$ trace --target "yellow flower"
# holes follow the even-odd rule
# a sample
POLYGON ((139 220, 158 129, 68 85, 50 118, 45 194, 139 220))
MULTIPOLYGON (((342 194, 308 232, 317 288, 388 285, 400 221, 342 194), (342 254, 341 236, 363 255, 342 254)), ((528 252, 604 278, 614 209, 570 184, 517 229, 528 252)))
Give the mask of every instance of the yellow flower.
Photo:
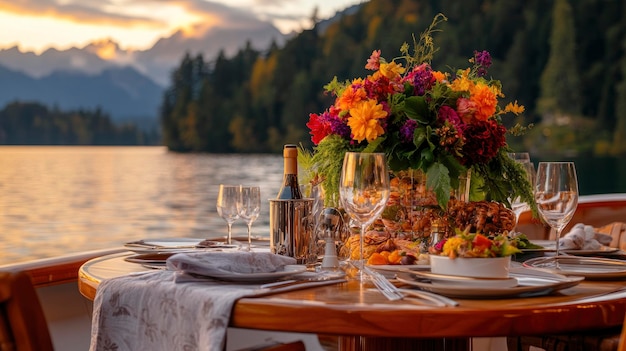
POLYGON ((456 78, 449 87, 454 91, 470 91, 475 83, 469 79, 470 68, 464 70, 461 76, 456 78))
POLYGON ((405 68, 400 64, 398 64, 394 62, 389 62, 391 63, 381 63, 380 65, 379 72, 384 76, 390 80, 393 80, 400 77, 405 71, 405 68))
POLYGON ((378 119, 385 118, 387 114, 382 105, 377 103, 377 101, 372 99, 360 102, 350 109, 350 116, 348 119, 347 123, 351 130, 353 135, 353 139, 360 142, 366 139, 369 143, 384 133, 382 126, 378 123, 378 119))
POLYGON ((515 114, 516 115, 518 115, 524 112, 525 110, 524 106, 522 105, 518 105, 517 99, 515 102, 507 104, 504 111, 505 113, 507 112, 511 112, 515 114))

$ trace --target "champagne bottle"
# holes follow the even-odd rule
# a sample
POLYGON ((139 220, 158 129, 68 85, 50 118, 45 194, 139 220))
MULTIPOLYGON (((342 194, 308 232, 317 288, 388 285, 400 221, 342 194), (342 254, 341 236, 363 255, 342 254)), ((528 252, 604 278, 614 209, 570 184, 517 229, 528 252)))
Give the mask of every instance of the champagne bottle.
POLYGON ((292 144, 288 144, 284 146, 283 154, 284 160, 284 172, 283 183, 278 193, 277 199, 283 200, 296 199, 302 199, 302 193, 301 193, 298 181, 297 158, 298 153, 297 146, 292 144))

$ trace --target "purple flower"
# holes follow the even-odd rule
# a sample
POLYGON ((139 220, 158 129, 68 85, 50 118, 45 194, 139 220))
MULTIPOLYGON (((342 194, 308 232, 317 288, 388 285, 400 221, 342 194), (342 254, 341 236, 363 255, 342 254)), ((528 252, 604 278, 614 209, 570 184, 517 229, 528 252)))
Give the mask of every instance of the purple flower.
POLYGON ((338 118, 330 118, 329 120, 330 128, 333 134, 336 134, 342 137, 347 139, 350 138, 351 131, 350 128, 345 122, 338 118))
POLYGON ((407 143, 413 142, 413 140, 414 132, 418 125, 416 121, 411 119, 408 119, 400 129, 400 134, 402 138, 403 141, 407 143))
POLYGON ((474 51, 474 61, 475 63, 478 67, 477 71, 477 75, 480 77, 485 76, 487 73, 487 69, 491 66, 492 62, 491 57, 488 51, 482 50, 484 51, 474 51))
POLYGON ((432 69, 429 65, 424 63, 416 67, 406 76, 404 80, 409 82, 410 84, 414 86, 414 94, 418 96, 423 96, 427 90, 431 89, 435 83, 436 79, 432 73, 432 69))

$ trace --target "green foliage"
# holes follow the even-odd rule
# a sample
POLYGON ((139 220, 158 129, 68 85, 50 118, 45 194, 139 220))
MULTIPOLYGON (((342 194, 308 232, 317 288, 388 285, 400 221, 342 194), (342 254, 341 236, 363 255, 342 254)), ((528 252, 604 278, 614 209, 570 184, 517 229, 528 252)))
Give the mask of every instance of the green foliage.
MULTIPOLYGON (((326 90, 339 91, 346 79, 364 75, 364 62, 374 49, 381 49, 383 56, 395 56, 401 46, 400 55, 412 56, 415 62, 432 61, 433 69, 450 71, 464 66, 474 50, 489 50, 493 59, 492 74, 505 82, 505 98, 514 97, 527 108, 525 120, 503 120, 507 127, 520 123, 538 125, 542 117, 537 103, 568 111, 575 106, 578 114, 597 121, 597 128, 582 147, 591 148, 599 141, 613 143, 605 137, 615 132, 616 153, 626 152, 622 143, 625 127, 623 109, 617 103, 623 94, 616 87, 626 81, 620 64, 626 52, 622 43, 626 27, 624 4, 619 1, 591 0, 582 1, 544 0, 443 1, 439 0, 371 0, 362 4, 359 10, 334 22, 305 31, 292 38, 281 48, 274 45, 266 49, 243 48, 232 57, 221 56, 207 60, 187 55, 181 59, 181 64, 174 72, 161 109, 164 142, 172 151, 249 152, 250 146, 232 140, 245 140, 249 131, 230 127, 233 118, 252 128, 255 138, 254 152, 280 152, 285 141, 311 146, 305 125, 309 112, 321 111, 329 104, 330 96, 323 93, 324 85, 333 78, 338 77, 326 90), (438 57, 432 57, 436 46, 421 45, 422 37, 412 37, 411 33, 429 33, 437 37, 438 57), (562 9, 564 4, 570 7, 566 15, 554 16, 552 10, 562 9), (412 52, 407 42, 425 50, 412 52), (542 83, 541 76, 551 77, 542 83), (435 16, 439 11, 446 16, 435 16)), ((536 137, 542 131, 536 128, 526 135, 526 149, 550 143, 551 150, 560 150, 565 138, 550 136, 536 137)), ((417 142, 429 144, 429 131, 424 129, 417 142)), ((424 160, 431 158, 430 150, 423 149, 424 160)), ((419 155, 406 155, 414 165, 419 155)), ((397 101, 399 108, 404 108, 404 101, 397 101)), ((418 113, 410 108, 407 113, 418 113)))
POLYGON ((434 33, 442 31, 438 27, 441 23, 448 20, 444 14, 438 13, 433 19, 428 28, 421 33, 417 41, 414 34, 412 47, 405 43, 401 46, 400 51, 402 53, 402 57, 406 59, 405 67, 409 70, 416 65, 424 63, 431 63, 434 58, 434 54, 438 51, 439 48, 435 46, 433 38, 434 33), (413 47, 413 54, 410 53, 410 48, 413 47))
POLYGON ((350 150, 350 146, 349 141, 339 137, 333 136, 329 136, 322 141, 319 145, 324 145, 321 149, 313 155, 311 161, 316 167, 316 171, 320 174, 324 174, 328 176, 322 180, 322 185, 324 189, 325 199, 325 206, 330 207, 339 207, 339 185, 342 165, 343 163, 343 155, 350 150))

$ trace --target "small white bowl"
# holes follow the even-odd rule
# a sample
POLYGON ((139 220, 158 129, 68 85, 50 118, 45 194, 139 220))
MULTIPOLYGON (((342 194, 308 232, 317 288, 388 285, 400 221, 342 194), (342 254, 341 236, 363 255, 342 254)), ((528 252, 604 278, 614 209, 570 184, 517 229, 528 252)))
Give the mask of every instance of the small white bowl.
POLYGON ((431 272, 436 274, 460 276, 484 278, 507 278, 509 275, 511 256, 491 258, 450 258, 446 256, 442 256, 430 255, 431 272))

